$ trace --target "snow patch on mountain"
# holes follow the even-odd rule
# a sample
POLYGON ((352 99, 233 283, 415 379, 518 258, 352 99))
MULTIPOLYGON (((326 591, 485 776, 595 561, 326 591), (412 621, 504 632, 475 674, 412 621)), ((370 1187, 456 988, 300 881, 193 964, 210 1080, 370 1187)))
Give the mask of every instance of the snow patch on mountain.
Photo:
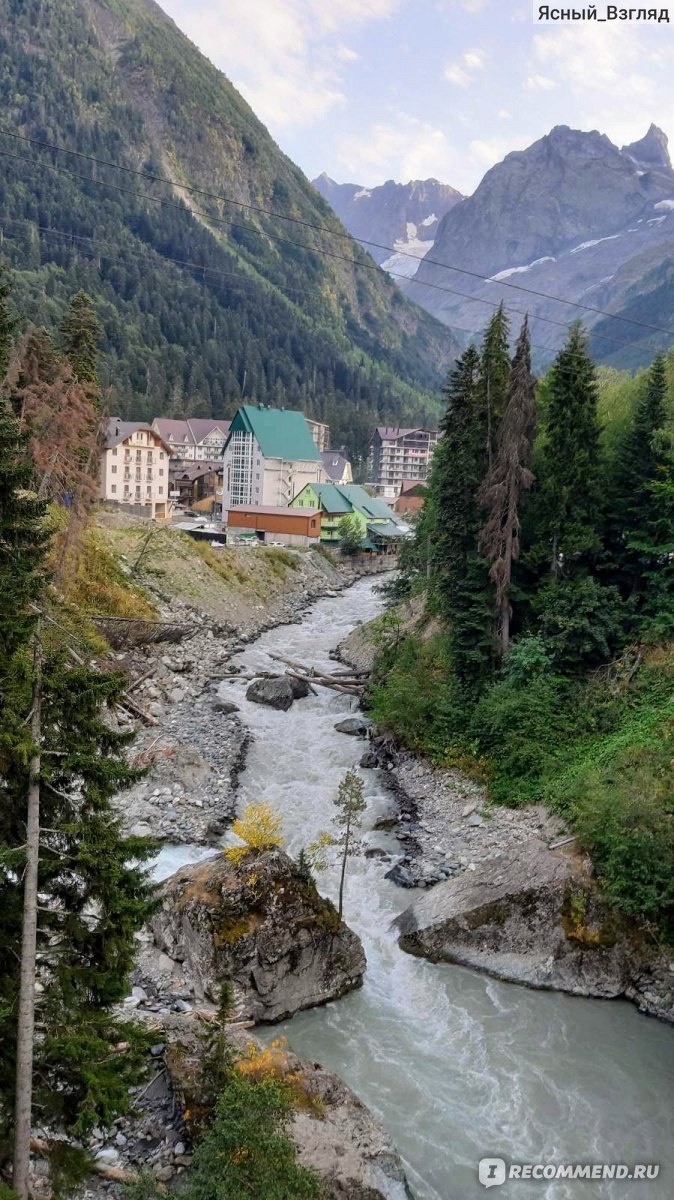
POLYGON ((394 244, 395 253, 381 264, 383 269, 398 277, 402 276, 407 279, 413 278, 417 271, 420 262, 434 245, 434 240, 421 240, 415 237, 407 241, 397 240, 394 244))
POLYGON ((672 199, 664 199, 654 204, 654 211, 670 210, 674 210, 674 198, 672 199))
POLYGON ((428 226, 433 224, 439 220, 435 213, 432 213, 424 219, 419 223, 423 226, 428 226))
POLYGON ((621 236, 621 234, 618 234, 590 240, 581 243, 572 249, 569 253, 574 254, 599 244, 603 242, 615 240, 621 236))
POLYGON ((365 188, 363 188, 353 194, 353 200, 356 200, 366 198, 371 198, 372 192, 365 188))
POLYGON ((525 265, 513 267, 505 269, 490 277, 488 282, 498 282, 505 279, 514 274, 525 273, 529 271, 533 268, 543 263, 556 261, 555 256, 542 256, 525 265))

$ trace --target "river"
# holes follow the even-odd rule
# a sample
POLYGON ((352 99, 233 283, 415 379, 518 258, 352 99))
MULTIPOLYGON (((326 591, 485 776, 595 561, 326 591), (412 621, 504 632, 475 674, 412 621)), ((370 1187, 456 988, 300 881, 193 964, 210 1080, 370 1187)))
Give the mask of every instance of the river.
MULTIPOLYGON (((449 964, 434 965, 400 952, 390 923, 412 897, 383 878, 388 865, 363 857, 349 861, 344 918, 362 937, 369 963, 363 988, 340 1001, 300 1014, 271 1034, 285 1034, 296 1052, 337 1071, 379 1118, 403 1155, 412 1188, 418 1200, 466 1200, 486 1194, 477 1177, 477 1162, 486 1156, 524 1163, 658 1163, 661 1168, 654 1181, 509 1181, 501 1193, 510 1200, 633 1200, 671 1200, 674 1195, 674 1039, 670 1026, 642 1016, 628 1002, 588 1000, 510 985, 449 964)), ((333 796, 344 770, 358 763, 364 744, 333 729, 353 701, 323 689, 283 713, 245 701, 245 685, 226 683, 221 692, 241 705, 241 717, 255 734, 240 781, 240 803, 265 800, 282 816, 287 848, 293 854, 330 826, 333 796)), ((359 620, 372 619, 383 606, 372 579, 363 579, 339 596, 321 599, 308 610, 301 624, 279 627, 264 634, 234 660, 245 667, 270 669, 269 652, 333 669, 328 654, 359 620)), ((368 807, 364 829, 391 805, 382 771, 363 770, 368 807)), ((177 846, 161 854, 161 875, 200 852, 177 846)), ((335 898, 337 874, 333 866, 318 876, 319 890, 335 898)), ((369 832, 366 841, 396 847, 391 835, 369 832)))

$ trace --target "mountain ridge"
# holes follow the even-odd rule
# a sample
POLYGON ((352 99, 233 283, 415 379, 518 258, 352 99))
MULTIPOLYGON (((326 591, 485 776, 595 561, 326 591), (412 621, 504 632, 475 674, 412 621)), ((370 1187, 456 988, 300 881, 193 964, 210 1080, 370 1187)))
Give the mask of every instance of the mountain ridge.
POLYGON ((372 426, 383 419, 431 420, 437 410, 436 390, 456 344, 427 313, 404 300, 387 276, 376 271, 296 165, 284 155, 232 84, 203 56, 153 0, 0 0, 0 101, 8 129, 177 181, 175 187, 136 181, 123 172, 76 160, 80 182, 48 170, 46 163, 73 168, 68 156, 21 146, 20 161, 6 157, 18 147, 0 134, 3 163, 0 197, 4 226, 3 254, 14 269, 18 307, 35 323, 56 326, 70 292, 83 286, 92 293, 105 330, 101 361, 104 386, 115 386, 115 406, 122 416, 145 418, 157 415, 229 417, 242 398, 297 407, 333 424, 336 443, 362 455, 372 426), (238 201, 325 228, 321 233, 236 206, 238 201), (181 188, 183 182, 214 194, 195 197, 181 188), (101 255, 101 241, 115 248, 101 255))

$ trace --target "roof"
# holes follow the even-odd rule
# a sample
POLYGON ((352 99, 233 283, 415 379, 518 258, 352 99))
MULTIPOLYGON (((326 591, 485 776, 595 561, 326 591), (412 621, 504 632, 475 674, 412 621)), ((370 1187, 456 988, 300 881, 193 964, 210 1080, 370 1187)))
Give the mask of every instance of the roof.
POLYGON ((169 475, 172 481, 181 481, 186 479, 193 481, 202 476, 217 472, 222 472, 223 465, 221 460, 210 461, 208 460, 197 460, 169 466, 169 475))
POLYGON ((403 537, 403 532, 399 526, 392 520, 377 523, 371 522, 367 524, 368 532, 371 537, 398 538, 403 537))
POLYGON ((153 424, 155 428, 165 440, 186 445, 193 445, 200 442, 215 430, 221 431, 224 439, 228 435, 231 422, 223 420, 192 418, 181 420, 166 418, 155 418, 153 424))
POLYGON ((328 513, 350 514, 354 508, 348 499, 342 495, 342 488, 332 483, 312 483, 305 485, 303 491, 310 487, 319 500, 322 510, 328 513))
POLYGON ((340 493, 348 499, 352 506, 360 511, 367 517, 379 519, 386 519, 395 521, 395 515, 390 507, 377 497, 371 496, 362 486, 354 484, 338 485, 340 493))
POLYGON ((191 431, 195 441, 198 443, 215 431, 220 431, 225 438, 229 431, 231 423, 229 420, 200 419, 187 418, 187 424, 191 431))
POLYGON ((411 434, 416 433, 437 434, 438 430, 430 430, 424 427, 400 427, 380 426, 375 428, 375 433, 378 434, 382 441, 393 441, 411 434))
POLYGON ((338 480, 342 478, 345 468, 349 466, 349 462, 346 457, 333 451, 324 451, 320 453, 323 465, 329 477, 333 480, 338 480))
POLYGON ((310 508, 293 508, 282 506, 276 506, 252 505, 247 505, 233 506, 228 509, 229 516, 245 513, 255 513, 265 515, 280 515, 297 518, 302 517, 314 517, 321 514, 322 509, 310 508))
POLYGON ((239 408, 231 424, 230 433, 241 431, 253 434, 257 441, 265 458, 278 458, 284 460, 321 461, 319 452, 312 437, 303 412, 259 405, 244 405, 239 408))
POLYGON ((403 480, 399 495, 401 496, 408 493, 412 493, 417 489, 421 488, 425 492, 428 487, 428 481, 419 479, 415 479, 411 480, 403 480))
POLYGON ((118 418, 112 417, 108 419, 105 448, 110 449, 118 445, 138 430, 143 430, 151 433, 160 440, 168 453, 168 447, 159 433, 147 422, 122 421, 118 418))
POLYGON ((367 518, 381 521, 386 520, 397 523, 396 515, 389 506, 376 497, 371 496, 362 486, 354 484, 313 483, 305 485, 303 491, 310 487, 319 500, 324 511, 330 514, 347 514, 356 510, 367 518))

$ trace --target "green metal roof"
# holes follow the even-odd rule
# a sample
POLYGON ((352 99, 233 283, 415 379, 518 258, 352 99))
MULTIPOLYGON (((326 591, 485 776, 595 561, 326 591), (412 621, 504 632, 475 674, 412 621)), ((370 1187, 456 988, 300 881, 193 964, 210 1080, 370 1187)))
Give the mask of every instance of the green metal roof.
POLYGON ((349 501, 352 506, 360 511, 365 517, 392 521, 395 523, 396 519, 392 509, 377 497, 371 496, 362 486, 354 484, 346 484, 344 485, 337 485, 340 491, 349 501))
POLYGON ((241 431, 253 434, 266 458, 277 458, 285 460, 298 460, 321 461, 319 452, 310 433, 304 414, 299 411, 253 405, 243 405, 238 410, 231 424, 230 434, 241 431))
POLYGON ((318 498, 320 505, 327 514, 350 514, 353 510, 352 503, 341 494, 343 489, 332 483, 312 483, 307 485, 318 498))
POLYGON ((372 522, 368 523, 368 530, 371 537, 379 537, 400 539, 403 535, 399 526, 392 521, 372 522))

